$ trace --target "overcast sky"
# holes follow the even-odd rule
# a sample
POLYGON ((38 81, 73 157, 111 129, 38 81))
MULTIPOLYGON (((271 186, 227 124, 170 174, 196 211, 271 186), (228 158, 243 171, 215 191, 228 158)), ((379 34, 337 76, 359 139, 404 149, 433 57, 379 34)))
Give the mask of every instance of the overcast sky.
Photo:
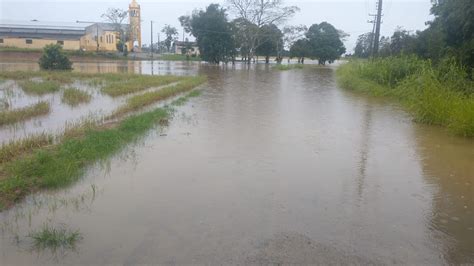
MULTIPOLYGON (((329 22, 337 28, 350 34, 345 43, 349 53, 353 50, 358 35, 372 31, 372 26, 367 23, 369 13, 375 13, 375 0, 285 0, 286 5, 295 5, 301 8, 300 12, 285 23, 289 25, 304 24, 308 26, 325 21, 329 22)), ((127 9, 130 1, 126 0, 111 1, 107 0, 84 0, 80 1, 74 0, 0 0, 0 20, 9 20, 28 21, 34 19, 47 22, 74 22, 78 20, 96 21, 101 20, 100 16, 110 7, 127 9)), ((190 14, 195 9, 201 9, 212 3, 225 3, 225 0, 208 1, 186 0, 136 0, 141 5, 142 15, 142 33, 143 43, 150 44, 150 21, 154 20, 154 41, 157 37, 157 29, 161 29, 166 23, 177 27, 182 33, 178 19, 180 15, 190 14)), ((425 22, 431 19, 429 12, 431 5, 430 0, 384 0, 382 35, 391 35, 398 25, 405 29, 414 31, 426 28, 425 22)))

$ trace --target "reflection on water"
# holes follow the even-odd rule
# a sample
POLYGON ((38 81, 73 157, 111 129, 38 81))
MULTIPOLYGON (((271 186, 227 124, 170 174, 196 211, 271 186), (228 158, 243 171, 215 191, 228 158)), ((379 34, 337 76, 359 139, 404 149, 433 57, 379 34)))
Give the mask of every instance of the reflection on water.
MULTIPOLYGON (((66 192, 73 199, 90 190, 92 184, 100 188, 100 194, 82 208, 77 208, 72 204, 63 204, 56 208, 52 216, 49 208, 41 207, 32 216, 32 226, 28 225, 28 215, 16 215, 19 211, 35 208, 31 199, 8 212, 0 214, 0 222, 15 226, 15 230, 5 230, 0 239, 0 264, 142 264, 164 263, 176 264, 301 263, 394 263, 423 264, 474 263, 473 241, 474 171, 474 141, 447 135, 442 129, 414 124, 406 113, 394 103, 342 90, 335 85, 334 68, 309 67, 303 70, 275 71, 266 66, 229 65, 219 67, 196 63, 168 62, 110 62, 76 66, 76 71, 130 71, 146 74, 206 74, 210 82, 203 87, 203 94, 179 109, 169 127, 162 131, 153 131, 132 152, 125 151, 108 162, 107 168, 91 169, 85 178, 66 192), (77 251, 56 261, 25 252, 15 244, 14 232, 20 232, 19 239, 30 229, 47 221, 80 229, 84 237, 77 251)), ((36 197, 53 197, 47 202, 54 202, 62 198, 64 191, 39 193, 36 197)))

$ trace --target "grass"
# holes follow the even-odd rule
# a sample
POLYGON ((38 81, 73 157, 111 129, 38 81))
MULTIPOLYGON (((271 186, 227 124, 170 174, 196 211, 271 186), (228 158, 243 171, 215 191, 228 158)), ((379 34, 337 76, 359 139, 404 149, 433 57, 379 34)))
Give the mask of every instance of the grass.
POLYGON ((201 58, 199 57, 195 57, 189 56, 191 57, 186 57, 186 55, 174 54, 163 54, 165 55, 161 55, 157 58, 160 60, 169 61, 201 61, 201 58))
POLYGON ((272 68, 277 70, 284 71, 295 69, 303 69, 304 67, 304 65, 302 64, 290 64, 292 65, 277 64, 277 65, 272 68))
POLYGON ((52 145, 54 140, 53 136, 49 134, 44 133, 40 134, 26 137, 26 138, 19 140, 12 141, 8 143, 4 143, 0 148, 0 164, 12 161, 18 158, 23 155, 31 153, 33 150, 47 146, 52 145))
MULTIPOLYGON (((120 122, 98 126, 85 127, 80 136, 73 135, 63 138, 61 142, 46 148, 40 148, 27 155, 12 161, 8 161, 1 165, 1 172, 3 176, 0 180, 0 211, 11 206, 27 195, 40 189, 59 188, 70 184, 78 179, 85 173, 86 169, 97 161, 104 160, 118 152, 125 146, 135 141, 158 124, 165 124, 174 111, 169 107, 164 107, 126 118, 120 122)), ((187 85, 181 91, 185 88, 190 88, 191 84, 197 85, 204 81, 203 77, 189 79, 187 85)), ((197 96, 199 93, 192 93, 182 97, 186 99, 197 96)))
POLYGON ((115 111, 111 117, 112 118, 119 117, 127 113, 135 111, 140 109, 145 106, 149 105, 161 100, 164 100, 177 95, 184 92, 189 91, 198 86, 207 80, 203 77, 189 77, 184 79, 176 85, 170 86, 154 91, 147 92, 143 94, 134 96, 128 99, 125 104, 115 111))
POLYGON ((60 85, 58 82, 49 80, 41 81, 40 82, 36 81, 28 80, 23 81, 19 82, 20 87, 22 88, 24 92, 28 94, 43 95, 49 93, 53 93, 59 91, 60 87, 60 85))
POLYGON ((170 84, 178 81, 184 78, 175 76, 152 76, 138 75, 134 75, 129 77, 126 79, 119 79, 115 81, 110 81, 112 76, 108 77, 109 81, 107 85, 102 88, 102 92, 109 95, 113 97, 139 92, 152 87, 156 87, 170 84))
MULTIPOLYGON (((378 59, 374 61, 352 61, 339 67, 337 71, 338 82, 342 87, 352 89, 373 95, 391 97, 400 101, 413 115, 416 121, 427 124, 443 126, 460 136, 469 137, 474 137, 474 103, 473 82, 459 77, 454 81, 446 77, 446 71, 432 67, 429 62, 410 57, 394 58, 378 59)), ((453 72, 448 76, 465 77, 463 70, 453 65, 449 71, 453 72)))
POLYGON ((27 107, 10 110, 0 112, 0 126, 2 125, 11 124, 19 122, 24 121, 31 118, 47 114, 50 112, 50 103, 42 101, 35 104, 27 107))
POLYGON ((92 97, 89 93, 83 91, 76 88, 68 88, 64 90, 62 97, 62 102, 67 104, 71 106, 76 106, 82 103, 89 103, 92 97))
POLYGON ((79 231, 74 231, 67 229, 63 227, 55 228, 51 226, 45 225, 38 231, 31 232, 29 236, 33 241, 34 247, 38 249, 47 249, 56 250, 60 248, 65 249, 74 249, 77 242, 83 239, 79 231))
POLYGON ((199 90, 194 90, 192 91, 186 95, 179 98, 172 102, 172 105, 177 106, 181 106, 185 104, 190 98, 199 97, 201 95, 201 91, 199 90))

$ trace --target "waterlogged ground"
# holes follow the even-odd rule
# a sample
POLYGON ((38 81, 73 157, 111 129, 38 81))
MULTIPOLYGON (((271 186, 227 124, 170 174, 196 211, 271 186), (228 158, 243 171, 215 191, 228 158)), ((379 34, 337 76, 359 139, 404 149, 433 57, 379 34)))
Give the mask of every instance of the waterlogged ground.
MULTIPOLYGON (((427 264, 474 263, 474 141, 449 135, 442 129, 413 123, 407 113, 395 103, 352 93, 336 87, 333 68, 307 68, 302 70, 276 71, 262 66, 249 70, 242 66, 214 67, 196 63, 154 62, 153 74, 207 74, 210 82, 202 87, 202 95, 181 106, 168 127, 157 129, 107 162, 100 162, 78 183, 67 189, 36 194, 10 210, 0 214, 0 265, 55 264, 110 264, 127 265, 161 263, 166 264, 245 264, 292 263, 427 264), (34 249, 27 234, 45 225, 64 226, 81 232, 82 240, 72 249, 51 251, 34 249)), ((75 70, 112 68, 116 71, 127 71, 150 74, 153 66, 148 62, 116 62, 115 68, 108 63, 80 63, 75 70)))

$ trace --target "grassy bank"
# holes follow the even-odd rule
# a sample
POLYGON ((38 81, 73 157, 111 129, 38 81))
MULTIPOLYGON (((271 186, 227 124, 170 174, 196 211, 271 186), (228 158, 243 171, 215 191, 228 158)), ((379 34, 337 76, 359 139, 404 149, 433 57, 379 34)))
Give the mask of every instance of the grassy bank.
POLYGON ((50 112, 50 104, 47 102, 39 102, 33 105, 21 108, 10 110, 0 112, 0 126, 8 124, 11 124, 27 120, 31 118, 47 114, 50 112))
POLYGON ((109 82, 102 88, 102 92, 103 92, 113 97, 139 92, 149 88, 162 86, 167 85, 180 80, 184 78, 176 76, 149 76, 135 75, 137 76, 132 76, 127 79, 120 78, 116 81, 112 81, 112 77, 113 76, 109 77, 109 82))
POLYGON ((468 79, 463 69, 448 61, 434 67, 427 61, 420 60, 414 57, 392 57, 371 61, 352 61, 339 67, 337 71, 338 82, 342 87, 364 92, 376 96, 385 96, 395 98, 402 102, 413 115, 416 121, 428 124, 443 126, 456 134, 467 137, 474 137, 474 83, 468 79))
MULTIPOLYGON (((173 111, 170 107, 165 107, 126 118, 121 122, 87 128, 78 136, 65 138, 58 144, 36 149, 29 154, 24 154, 17 159, 12 161, 7 160, 1 165, 0 190, 0 210, 7 208, 25 196, 40 189, 57 188, 71 184, 85 173, 87 167, 100 160, 106 159, 122 149, 126 145, 135 141, 158 124, 167 122, 173 111)), ((28 149, 29 145, 21 145, 28 149)), ((187 99, 192 96, 183 96, 187 99)))

